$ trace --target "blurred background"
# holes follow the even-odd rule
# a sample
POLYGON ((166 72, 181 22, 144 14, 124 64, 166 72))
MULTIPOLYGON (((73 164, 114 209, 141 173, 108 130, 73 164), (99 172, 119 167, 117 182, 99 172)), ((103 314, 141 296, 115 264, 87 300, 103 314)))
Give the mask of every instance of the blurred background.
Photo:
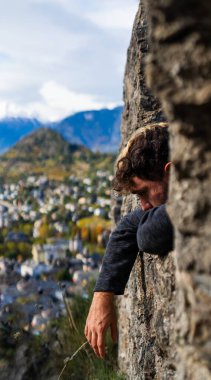
MULTIPOLYGON (((83 330, 94 282, 98 275, 111 229, 111 192, 114 163, 119 146, 122 109, 123 79, 127 49, 130 40, 133 22, 138 5, 138 0, 89 0, 9 0, 1 4, 0 23, 1 27, 0 40, 0 213, 0 354, 1 380, 8 379, 25 380, 35 379, 52 380, 58 378, 65 358, 70 357, 84 341, 83 330)), ((115 369, 115 353, 111 350, 105 362, 97 361, 87 346, 74 361, 68 364, 60 378, 65 379, 122 379, 115 369)), ((122 199, 118 199, 113 216, 118 221, 122 199)))

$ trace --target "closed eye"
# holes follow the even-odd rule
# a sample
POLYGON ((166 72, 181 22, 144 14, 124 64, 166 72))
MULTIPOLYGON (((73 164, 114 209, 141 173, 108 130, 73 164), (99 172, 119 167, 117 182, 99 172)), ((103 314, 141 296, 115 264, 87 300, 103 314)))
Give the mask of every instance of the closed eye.
POLYGON ((147 189, 143 189, 139 191, 135 191, 131 193, 134 194, 139 198, 144 197, 147 195, 148 190, 147 189))

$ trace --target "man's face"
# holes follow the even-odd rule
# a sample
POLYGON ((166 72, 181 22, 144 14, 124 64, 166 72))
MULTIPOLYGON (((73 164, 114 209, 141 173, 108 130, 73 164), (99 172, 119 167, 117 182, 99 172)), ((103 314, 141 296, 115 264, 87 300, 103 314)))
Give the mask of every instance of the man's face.
POLYGON ((134 186, 131 187, 131 193, 137 195, 139 200, 140 207, 145 211, 157 206, 159 206, 167 201, 168 191, 168 177, 166 176, 165 175, 162 181, 156 181, 144 180, 136 176, 134 177, 133 178, 133 182, 134 186))

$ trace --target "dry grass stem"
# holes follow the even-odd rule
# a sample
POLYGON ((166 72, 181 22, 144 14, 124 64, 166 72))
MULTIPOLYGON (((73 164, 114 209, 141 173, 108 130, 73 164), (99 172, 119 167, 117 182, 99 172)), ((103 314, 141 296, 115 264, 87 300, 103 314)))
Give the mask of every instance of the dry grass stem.
POLYGON ((67 357, 64 361, 65 364, 58 378, 58 380, 60 380, 62 375, 64 372, 66 368, 68 363, 73 360, 73 359, 78 353, 79 352, 88 344, 88 342, 84 342, 74 353, 71 357, 67 357))

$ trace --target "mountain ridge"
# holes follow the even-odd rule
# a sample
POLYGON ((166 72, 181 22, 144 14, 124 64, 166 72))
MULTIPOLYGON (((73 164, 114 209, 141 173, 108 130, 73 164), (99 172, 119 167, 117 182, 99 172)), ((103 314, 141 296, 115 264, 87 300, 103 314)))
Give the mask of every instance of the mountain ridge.
POLYGON ((5 182, 9 179, 16 180, 21 178, 23 179, 30 175, 45 175, 47 178, 57 180, 63 180, 71 175, 81 176, 90 175, 93 170, 97 170, 97 166, 100 164, 105 170, 107 165, 113 166, 114 156, 111 154, 95 153, 83 146, 76 144, 71 144, 65 140, 63 136, 58 132, 50 128, 44 127, 36 130, 24 137, 9 150, 1 156, 0 167, 0 180, 5 182))
POLYGON ((74 142, 84 145, 93 150, 106 151, 117 151, 120 140, 120 128, 122 111, 122 107, 117 107, 112 110, 104 109, 97 111, 90 111, 80 112, 73 115, 64 119, 59 123, 54 124, 53 128, 60 132, 69 142, 70 136, 74 142))
POLYGON ((120 127, 121 123, 122 107, 120 106, 110 110, 106 109, 78 112, 57 122, 51 123, 43 123, 36 119, 24 118, 7 118, 0 120, 0 153, 3 153, 17 143, 22 138, 34 131, 40 128, 50 128, 60 133, 68 142, 83 145, 94 151, 109 152, 116 152, 118 149, 120 141, 120 127))
POLYGON ((23 137, 42 126, 42 123, 36 119, 24 118, 20 118, 8 117, 10 118, 5 118, 1 120, 0 121, 0 153, 4 153, 6 150, 10 148, 15 144, 23 137))

